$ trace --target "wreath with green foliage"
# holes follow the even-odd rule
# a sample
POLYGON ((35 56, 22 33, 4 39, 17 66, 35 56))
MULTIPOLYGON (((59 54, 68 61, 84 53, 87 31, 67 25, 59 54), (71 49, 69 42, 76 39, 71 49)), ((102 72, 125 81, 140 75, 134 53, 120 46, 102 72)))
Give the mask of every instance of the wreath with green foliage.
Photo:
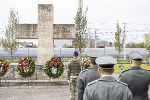
POLYGON ((61 76, 62 72, 63 74, 64 68, 64 64, 62 62, 60 57, 53 57, 48 61, 47 61, 44 67, 44 71, 51 79, 51 77, 54 78, 59 78, 57 77, 61 76))
POLYGON ((6 73, 9 67, 9 64, 11 63, 7 63, 7 62, 4 57, 3 60, 1 57, 0 59, 0 77, 4 76, 6 73))
POLYGON ((19 65, 17 67, 17 71, 19 75, 23 75, 21 76, 25 78, 28 77, 29 77, 33 75, 35 70, 35 61, 31 58, 33 57, 22 57, 24 58, 20 58, 19 63, 19 65))

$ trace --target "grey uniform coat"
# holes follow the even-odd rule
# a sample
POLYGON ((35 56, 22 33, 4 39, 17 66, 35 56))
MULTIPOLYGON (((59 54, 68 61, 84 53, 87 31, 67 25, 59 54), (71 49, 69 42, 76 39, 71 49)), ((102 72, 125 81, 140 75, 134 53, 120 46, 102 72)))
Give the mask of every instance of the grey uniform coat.
POLYGON ((145 70, 138 66, 133 66, 135 67, 132 67, 128 70, 121 73, 119 77, 120 77, 120 81, 125 82, 127 85, 128 83, 128 86, 132 93, 134 99, 132 100, 149 100, 148 97, 148 91, 150 83, 150 71, 145 70))
POLYGON ((88 84, 85 90, 84 95, 84 100, 132 100, 132 95, 126 84, 122 82, 115 80, 113 77, 109 76, 103 76, 105 77, 100 77, 99 79, 92 82, 88 84))
POLYGON ((93 66, 90 67, 86 70, 82 71, 79 75, 78 84, 78 100, 83 100, 83 97, 84 91, 88 83, 93 81, 101 77, 100 76, 98 73, 98 66, 95 66, 91 67, 93 66))

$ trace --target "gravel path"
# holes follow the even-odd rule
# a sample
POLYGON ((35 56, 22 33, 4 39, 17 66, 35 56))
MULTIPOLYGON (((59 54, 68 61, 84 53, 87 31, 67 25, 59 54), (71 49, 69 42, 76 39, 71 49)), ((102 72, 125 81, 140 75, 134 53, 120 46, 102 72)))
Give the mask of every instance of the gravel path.
POLYGON ((69 87, 67 86, 43 86, 45 87, 41 86, 24 86, 20 87, 1 87, 0 90, 0 100, 69 100, 70 93, 69 92, 69 87))

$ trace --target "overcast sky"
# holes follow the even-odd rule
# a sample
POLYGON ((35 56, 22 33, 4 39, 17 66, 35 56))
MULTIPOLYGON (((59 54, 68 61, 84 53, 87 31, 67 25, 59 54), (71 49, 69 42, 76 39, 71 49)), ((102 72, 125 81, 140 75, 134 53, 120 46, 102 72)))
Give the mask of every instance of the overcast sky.
MULTIPOLYGON (((97 33, 103 33, 103 37, 102 34, 100 36, 100 38, 111 39, 109 40, 113 41, 112 36, 109 34, 114 34, 115 29, 117 20, 121 23, 127 23, 126 27, 128 28, 126 29, 133 32, 127 33, 126 33, 128 37, 128 41, 136 42, 138 41, 143 41, 143 34, 146 33, 150 32, 150 0, 84 0, 84 7, 85 9, 88 5, 88 11, 87 15, 88 21, 88 27, 93 29, 89 30, 92 32, 95 29, 100 29, 96 31, 99 32, 97 33), (134 34, 138 35, 134 37, 134 38, 138 37, 136 41, 133 38, 133 34, 136 35, 134 34), (134 30, 139 30, 138 32, 134 30)), ((38 11, 38 4, 53 4, 54 8, 54 23, 57 24, 70 24, 74 23, 74 19, 78 5, 78 0, 0 0, 1 1, 0 6, 0 32, 4 30, 7 23, 9 14, 9 10, 13 7, 16 11, 18 11, 20 23, 26 23, 30 24, 37 23, 38 15, 37 17, 38 11)))

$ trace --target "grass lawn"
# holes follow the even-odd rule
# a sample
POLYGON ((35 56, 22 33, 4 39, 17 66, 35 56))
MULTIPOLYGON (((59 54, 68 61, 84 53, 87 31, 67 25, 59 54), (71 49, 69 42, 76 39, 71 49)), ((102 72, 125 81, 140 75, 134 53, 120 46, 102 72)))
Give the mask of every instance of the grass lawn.
MULTIPOLYGON (((17 63, 18 63, 19 59, 15 58, 17 59, 13 59, 13 63, 17 63)), ((9 63, 12 63, 12 61, 10 59, 6 61, 9 63)))
MULTIPOLYGON (((115 68, 115 72, 113 73, 120 73, 121 71, 121 69, 119 67, 121 64, 117 64, 116 64, 114 68, 115 68)), ((126 70, 130 68, 130 64, 122 64, 124 66, 124 69, 123 70, 126 70)), ((143 64, 140 66, 144 69, 147 69, 147 64, 143 64)))

